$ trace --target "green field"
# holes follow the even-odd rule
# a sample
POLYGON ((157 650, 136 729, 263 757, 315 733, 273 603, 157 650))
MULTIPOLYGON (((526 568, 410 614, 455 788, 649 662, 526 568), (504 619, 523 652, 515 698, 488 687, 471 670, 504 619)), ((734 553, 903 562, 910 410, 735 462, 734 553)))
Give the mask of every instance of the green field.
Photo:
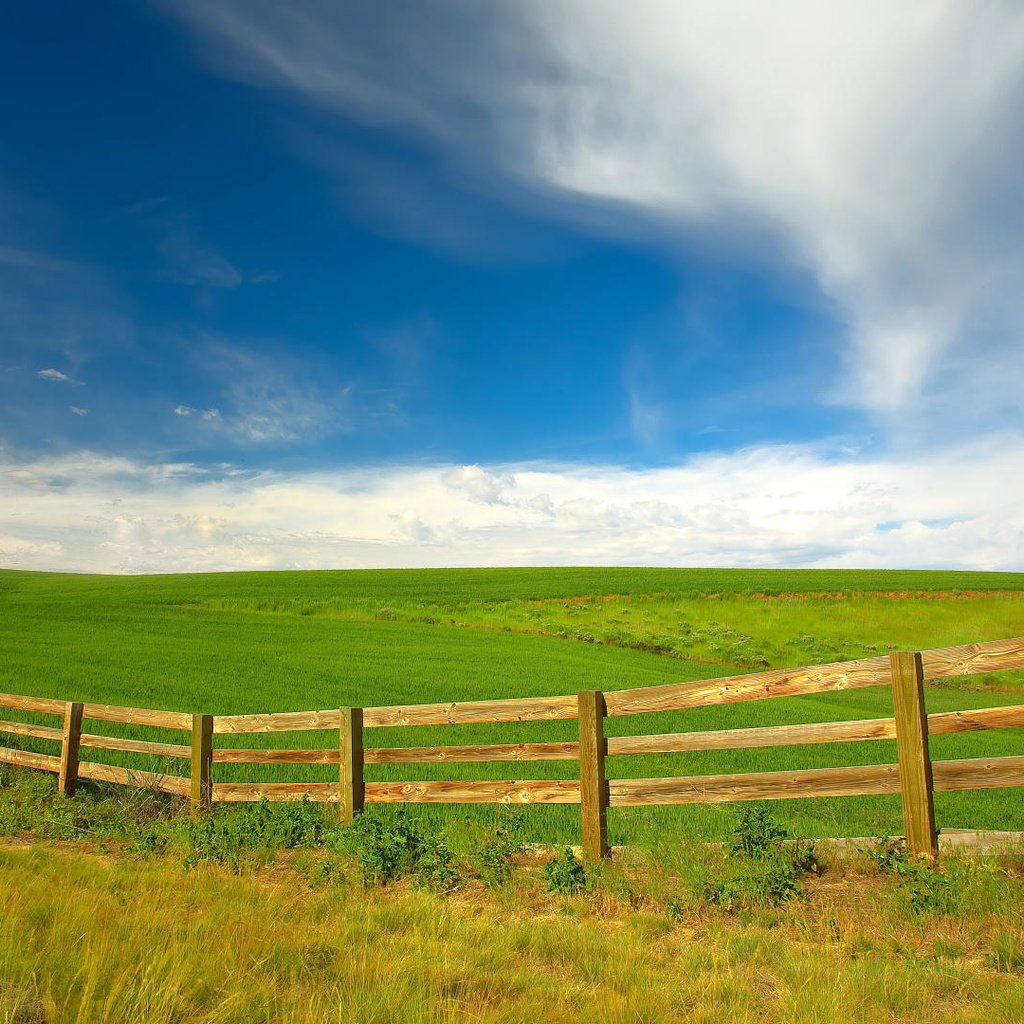
MULTIPOLYGON (((512 569, 253 573, 144 577, 107 577, 0 572, 0 688, 9 692, 216 714, 570 693, 583 689, 608 690, 858 657, 891 649, 934 647, 1024 634, 1024 574, 807 570, 512 569)), ((608 720, 609 734, 650 733, 884 716, 892 709, 884 688, 608 720)), ((611 777, 642 777, 886 762, 896 760, 893 742, 609 759, 611 777)), ((859 835, 901 830, 897 798, 865 798, 781 803, 776 810, 806 835, 859 835)), ((575 722, 372 731, 369 745, 534 741, 574 737, 575 722)), ((635 841, 668 825, 715 837, 735 820, 734 808, 611 810, 612 842, 635 841)), ((1019 793, 1008 790, 936 796, 939 826, 1020 829, 1019 793)), ((523 764, 369 767, 368 778, 571 778, 573 762, 523 764)), ((930 712, 1021 702, 1024 673, 929 686, 930 712)), ((933 738, 933 755, 942 758, 1024 753, 1020 729, 933 738)), ((577 811, 570 807, 539 807, 528 812, 535 839, 565 842, 577 836, 577 811)), ((219 781, 331 778, 329 767, 217 767, 219 781)), ((330 746, 334 739, 328 732, 267 737, 277 746, 330 746)), ((489 808, 430 807, 417 812, 442 819, 495 813, 489 808)), ((152 770, 153 760, 107 755, 115 762, 152 770)), ((165 739, 170 735, 136 729, 127 735, 165 739)))

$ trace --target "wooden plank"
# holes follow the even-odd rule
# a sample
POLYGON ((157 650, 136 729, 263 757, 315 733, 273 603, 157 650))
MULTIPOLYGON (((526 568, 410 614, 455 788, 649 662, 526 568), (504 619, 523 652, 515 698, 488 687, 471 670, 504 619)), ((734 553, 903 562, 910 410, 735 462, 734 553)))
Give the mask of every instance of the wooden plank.
MULTIPOLYGON (((675 733, 640 736, 612 737, 607 738, 608 756, 695 751, 740 749, 781 746, 896 739, 896 726, 894 717, 861 720, 687 733, 675 733)), ((1017 705, 931 714, 927 717, 929 734, 946 734, 1009 727, 1024 726, 1024 705, 1017 705)))
POLYGON ((33 752, 0 747, 0 763, 4 763, 18 766, 38 769, 55 773, 59 773, 60 767, 60 757, 53 755, 46 755, 33 752))
POLYGON ((248 714, 225 716, 215 716, 214 734, 244 734, 297 731, 338 730, 340 722, 339 712, 336 708, 330 710, 248 714))
POLYGON ((191 747, 185 745, 143 741, 91 734, 81 734, 81 746, 96 749, 102 749, 158 756, 163 756, 188 760, 192 755, 191 747))
POLYGON ((190 779, 181 777, 127 769, 121 767, 93 762, 81 761, 79 767, 79 778, 121 785, 136 789, 153 789, 188 798, 190 792, 190 779))
POLYGON ((1024 668, 1024 637, 1018 637, 923 651, 922 656, 925 680, 1010 670, 1024 668))
POLYGON ((424 725, 445 725, 574 719, 577 715, 577 698, 573 695, 506 699, 364 708, 364 726, 369 727, 386 727, 424 725))
POLYGON ((928 742, 928 723, 923 690, 924 673, 921 653, 893 652, 890 657, 905 834, 908 851, 918 856, 934 859, 938 851, 934 812, 932 771, 928 742))
POLYGON ((213 752, 213 763, 251 764, 339 764, 340 754, 338 748, 320 749, 251 749, 217 747, 213 752))
POLYGON ((927 715, 929 735, 944 734, 1024 726, 1024 705, 1015 705, 931 714, 927 715))
POLYGON ((888 659, 884 656, 818 666, 773 670, 751 674, 609 692, 605 696, 609 716, 617 716, 821 692, 885 685, 889 684, 888 659))
POLYGON ((932 765, 933 782, 935 791, 960 791, 978 789, 1024 787, 1024 756, 1001 757, 936 761, 932 765))
POLYGON ((580 802, 580 786, 577 780, 550 781, 545 780, 512 781, 430 781, 408 782, 365 782, 365 803, 477 803, 528 804, 576 804, 580 802))
POLYGON ((604 721, 606 711, 603 693, 590 690, 578 693, 580 795, 583 855, 585 860, 592 863, 609 856, 607 829, 608 786, 605 771, 605 754, 604 721))
POLYGON ((895 737, 895 720, 890 718, 756 728, 721 730, 703 732, 663 734, 644 736, 608 737, 608 756, 693 751, 722 750, 886 739, 895 737))
POLYGON ((345 825, 351 825, 356 815, 362 811, 364 803, 363 716, 361 707, 341 707, 339 714, 339 821, 345 825))
POLYGON ((192 728, 192 714, 147 709, 124 707, 91 703, 84 703, 84 718, 135 725, 156 727, 189 732, 192 728))
POLYGON ((23 723, 0 721, 0 732, 16 735, 20 735, 61 742, 63 735, 63 729, 59 728, 23 723))
POLYGON ((0 693, 0 707, 16 710, 28 711, 40 713, 57 715, 63 717, 67 702, 49 698, 30 697, 12 694, 0 693))
POLYGON ((634 806, 664 804, 718 803, 725 802, 900 793, 898 764, 877 765, 781 772, 736 774, 652 779, 618 779, 609 781, 610 806, 634 806))
POLYGON ((368 748, 364 750, 364 763, 393 764, 406 763, 522 762, 544 760, 557 761, 578 759, 578 743, 574 741, 561 742, 409 747, 385 748, 368 748))
POLYGON ((301 801, 304 797, 313 802, 337 802, 339 795, 339 785, 335 783, 303 783, 218 783, 213 786, 212 797, 213 802, 248 802, 266 799, 271 802, 292 801, 301 801))
POLYGON ((83 712, 83 705, 79 702, 68 702, 64 722, 58 779, 58 792, 70 797, 75 793, 78 775, 80 742, 83 712))
POLYGON ((193 716, 191 753, 190 796, 193 808, 208 807, 211 801, 213 716, 197 714, 193 716))

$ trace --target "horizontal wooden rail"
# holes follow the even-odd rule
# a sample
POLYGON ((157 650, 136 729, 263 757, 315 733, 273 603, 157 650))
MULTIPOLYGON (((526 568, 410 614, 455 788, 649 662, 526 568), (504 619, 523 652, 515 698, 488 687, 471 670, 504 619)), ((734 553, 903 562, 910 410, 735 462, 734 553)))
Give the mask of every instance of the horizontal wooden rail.
POLYGON ((575 741, 561 742, 420 747, 388 748, 368 748, 364 751, 366 763, 390 764, 409 763, 515 762, 576 760, 579 755, 579 744, 575 741))
POLYGON ((60 700, 0 693, 0 707, 11 709, 63 716, 65 712, 67 702, 60 700))
POLYGON ((365 782, 365 803, 491 803, 514 804, 578 804, 580 800, 580 783, 576 780, 513 780, 509 781, 430 781, 408 782, 365 782))
MULTIPOLYGON (((781 746, 896 739, 895 718, 860 720, 686 733, 674 733, 644 736, 611 737, 607 741, 607 754, 611 756, 659 753, 740 749, 781 746)), ((928 716, 929 734, 936 735, 1009 727, 1024 726, 1024 705, 1009 706, 932 714, 928 716)))
POLYGON ((1005 788, 1024 786, 1024 756, 1005 756, 990 758, 962 759, 932 762, 933 783, 936 791, 958 791, 980 789, 1005 788))
POLYGON ((14 722, 0 721, 0 732, 15 735, 20 735, 60 742, 63 737, 63 730, 59 728, 14 722))
POLYGON ((57 773, 60 768, 60 757, 16 749, 0 747, 0 762, 12 765, 37 769, 57 773))
POLYGON ((610 806, 640 806, 662 804, 684 804, 847 796, 870 794, 900 793, 899 768, 894 764, 790 771, 648 779, 618 779, 609 781, 610 806))
POLYGON ((80 761, 78 767, 78 777, 121 785, 137 789, 152 789, 180 796, 189 796, 190 779, 181 777, 128 769, 120 767, 92 762, 80 761))
POLYGON ((182 759, 189 759, 191 755, 191 748, 185 745, 135 740, 83 733, 80 738, 80 746, 92 748, 182 759))
POLYGON ((312 802, 337 802, 340 789, 339 783, 298 782, 300 783, 215 783, 212 788, 212 802, 248 802, 266 800, 274 802, 281 801, 299 801, 305 798, 312 802))
POLYGON ((213 747, 213 763, 236 764, 338 764, 340 757, 338 748, 294 749, 276 749, 272 748, 260 749, 222 748, 213 747))
POLYGON ((190 732, 192 728, 192 714, 99 704, 85 703, 83 707, 83 718, 88 719, 190 732))
MULTIPOLYGON (((609 782, 610 805, 615 806, 639 806, 661 804, 687 804, 891 794, 900 794, 900 773, 898 764, 772 772, 648 779, 617 779, 609 782)), ((956 791, 1024 786, 1024 756, 932 761, 934 789, 938 791, 956 791)))

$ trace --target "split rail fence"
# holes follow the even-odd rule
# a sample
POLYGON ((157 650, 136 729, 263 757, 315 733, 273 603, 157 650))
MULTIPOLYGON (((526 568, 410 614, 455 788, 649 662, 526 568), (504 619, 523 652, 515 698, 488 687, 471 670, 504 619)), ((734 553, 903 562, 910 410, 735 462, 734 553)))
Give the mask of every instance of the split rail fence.
POLYGON ((453 803, 574 804, 581 806, 583 850, 588 860, 608 856, 607 807, 901 794, 907 848, 929 858, 938 854, 933 792, 1024 786, 1024 755, 935 761, 929 755, 928 735, 1024 726, 1024 705, 927 714, 923 684, 930 680, 1024 668, 1024 637, 915 652, 906 652, 839 663, 608 692, 583 691, 575 695, 222 716, 161 711, 0 694, 0 707, 62 718, 57 727, 0 720, 0 732, 59 743, 59 756, 0 746, 0 761, 57 773, 59 791, 73 796, 78 779, 156 789, 190 799, 197 808, 216 802, 307 799, 335 803, 344 822, 350 823, 366 803, 453 803), (864 720, 667 734, 605 737, 605 718, 883 685, 893 688, 894 717, 864 720), (642 779, 606 777, 608 756, 881 740, 896 738, 898 763, 802 770, 642 779), (379 728, 579 719, 577 741, 443 746, 366 747, 366 731, 379 728), (580 766, 575 778, 559 780, 365 782, 365 764, 574 761, 580 766), (337 782, 216 783, 213 778, 216 764, 338 765, 337 782), (246 749, 216 746, 216 736, 326 730, 337 733, 337 747, 320 749, 246 749), (190 763, 189 777, 138 771, 81 759, 89 748, 165 757, 190 763), (88 733, 83 726, 91 720, 153 727, 187 735, 186 743, 151 742, 88 733))

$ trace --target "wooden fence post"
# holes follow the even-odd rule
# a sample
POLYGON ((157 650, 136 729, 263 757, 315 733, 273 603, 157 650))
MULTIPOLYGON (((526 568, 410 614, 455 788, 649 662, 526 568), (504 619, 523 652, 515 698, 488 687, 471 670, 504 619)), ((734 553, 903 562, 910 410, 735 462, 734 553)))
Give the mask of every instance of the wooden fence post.
POLYGON ((579 753, 583 856, 585 861, 592 862, 609 856, 607 829, 608 788, 605 769, 606 743, 604 736, 604 719, 606 715, 606 705, 603 693, 599 691, 579 691, 578 697, 579 753))
POLYGON ((193 714, 191 770, 191 803, 194 808, 209 808, 212 798, 213 716, 200 714, 193 714))
POLYGON ((83 702, 68 702, 65 711, 58 779, 58 792, 70 797, 74 795, 77 785, 79 766, 80 739, 82 731, 83 702))
POLYGON ((364 803, 363 709, 359 707, 342 707, 340 711, 339 746, 340 759, 339 780, 339 816, 342 824, 351 826, 356 815, 362 811, 364 803))
POLYGON ((938 852, 933 800, 932 768, 928 744, 928 728, 923 689, 924 674, 921 653, 895 652, 890 655, 890 661, 906 843, 910 853, 934 860, 938 852))

